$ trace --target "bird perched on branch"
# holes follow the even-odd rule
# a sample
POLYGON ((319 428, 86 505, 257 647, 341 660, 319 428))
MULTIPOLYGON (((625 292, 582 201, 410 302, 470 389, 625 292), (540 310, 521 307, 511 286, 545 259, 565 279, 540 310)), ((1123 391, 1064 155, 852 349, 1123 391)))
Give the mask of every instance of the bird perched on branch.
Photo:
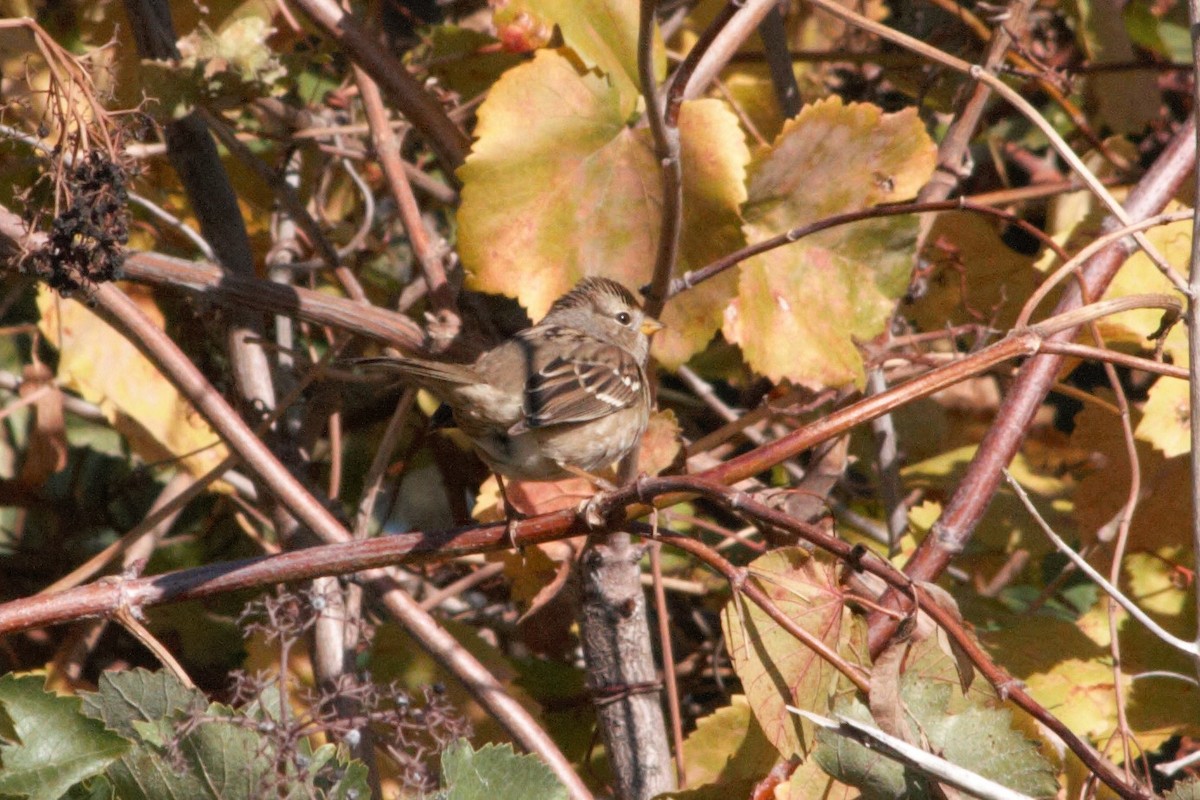
POLYGON ((663 326, 643 312, 633 295, 623 286, 607 278, 589 277, 554 302, 544 319, 480 355, 473 364, 457 364, 410 357, 361 358, 353 363, 398 373, 430 391, 451 409, 456 422, 487 466, 497 475, 523 481, 550 481, 574 475, 594 475, 634 449, 647 425, 651 403, 646 371, 651 336, 663 326))

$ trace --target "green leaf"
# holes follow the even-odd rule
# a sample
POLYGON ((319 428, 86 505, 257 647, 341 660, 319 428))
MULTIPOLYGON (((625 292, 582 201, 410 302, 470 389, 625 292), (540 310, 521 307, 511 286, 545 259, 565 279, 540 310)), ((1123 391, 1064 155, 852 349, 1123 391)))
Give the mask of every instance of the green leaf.
MULTIPOLYGON (((817 745, 812 758, 831 776, 841 782, 855 786, 861 791, 863 800, 898 800, 907 796, 908 784, 903 766, 847 738, 825 730, 819 730, 816 736, 817 745)), ((858 698, 842 697, 836 701, 833 711, 839 716, 870 725, 875 725, 867 708, 858 698)))
POLYGON ((1058 789, 1054 770, 1038 751, 1036 744, 1011 727, 1011 714, 1009 710, 972 706, 957 715, 933 715, 925 721, 926 733, 943 758, 973 771, 982 776, 1032 797, 1053 797, 1058 789))
POLYGON ((0 677, 0 706, 11 720, 19 742, 0 745, 0 794, 24 795, 34 800, 56 800, 78 782, 99 774, 113 761, 129 749, 129 741, 104 727, 101 722, 82 715, 80 698, 58 696, 43 689, 44 677, 31 675, 21 676, 10 674, 0 677))
POLYGON ((1156 14, 1155 5, 1145 0, 1136 0, 1124 6, 1123 15, 1130 38, 1139 46, 1157 53, 1173 61, 1189 63, 1192 56, 1191 38, 1189 34, 1186 7, 1171 5, 1163 16, 1156 14))
POLYGON ((255 799, 265 791, 279 789, 284 797, 309 797, 319 789, 324 797, 365 797, 369 795, 366 766, 347 757, 330 744, 313 751, 307 742, 301 742, 294 757, 280 758, 279 741, 271 737, 272 707, 278 712, 278 693, 270 688, 248 708, 235 710, 219 704, 209 704, 202 693, 184 686, 170 673, 139 669, 121 673, 103 673, 97 691, 84 697, 84 711, 134 739, 135 747, 107 769, 107 776, 121 800, 165 797, 255 799), (202 715, 197 725, 185 724, 202 715))
POLYGON ((109 768, 108 775, 122 800, 151 800, 164 797, 211 798, 215 800, 253 800, 262 796, 265 789, 278 783, 264 740, 251 729, 218 719, 207 719, 176 740, 174 749, 166 746, 175 736, 173 727, 165 721, 138 722, 133 725, 139 733, 139 746, 109 768))
MULTIPOLYGON (((726 338, 740 346, 753 369, 774 380, 788 379, 815 389, 864 383, 863 364, 855 342, 872 339, 883 331, 907 285, 913 261, 917 222, 911 215, 873 220, 837 227, 769 251, 743 264, 737 300, 727 309, 724 328, 726 338)), ((914 108, 890 115, 870 104, 846 104, 834 98, 806 106, 750 168, 744 230, 748 241, 756 243, 826 217, 912 196, 931 174, 937 152, 914 108)))
POLYGON ((495 48, 496 39, 484 33, 453 25, 439 25, 431 27, 424 35, 425 41, 411 52, 409 57, 437 77, 440 85, 467 98, 472 98, 489 89, 503 72, 523 62, 524 58, 516 53, 500 51, 495 48))
POLYGON ((82 711, 88 716, 103 721, 108 728, 131 737, 137 736, 134 723, 156 721, 176 716, 180 712, 202 709, 208 704, 202 692, 184 686, 173 673, 163 670, 154 672, 139 668, 123 672, 105 672, 101 674, 97 692, 82 694, 82 711))
MULTIPOLYGON (((1011 726, 1011 716, 1008 711, 970 703, 957 713, 952 713, 952 686, 918 676, 910 669, 902 678, 901 696, 908 713, 928 743, 928 750, 979 775, 1033 797, 1053 797, 1057 792, 1056 772, 1040 754, 1037 745, 1011 726)), ((829 731, 821 730, 817 735, 816 759, 827 772, 838 780, 859 787, 867 800, 894 800, 931 795, 923 776, 855 742, 829 731)), ((841 697, 835 707, 836 712, 851 719, 877 727, 864 703, 857 697, 841 697)))
POLYGON ((516 755, 510 745, 487 745, 475 751, 466 740, 460 740, 446 749, 442 756, 443 779, 448 790, 442 794, 448 800, 522 800, 534 798, 549 800, 565 800, 568 796, 566 789, 540 759, 532 755, 516 755))

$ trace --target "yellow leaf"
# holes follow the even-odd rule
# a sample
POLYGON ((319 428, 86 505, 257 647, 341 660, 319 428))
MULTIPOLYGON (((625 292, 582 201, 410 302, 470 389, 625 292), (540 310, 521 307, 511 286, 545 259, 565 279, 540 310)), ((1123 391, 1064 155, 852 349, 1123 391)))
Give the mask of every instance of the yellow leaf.
MULTIPOLYGON (((556 24, 560 30, 563 41, 588 67, 595 67, 612 82, 622 99, 621 106, 626 117, 633 113, 640 100, 640 92, 637 68, 637 35, 639 8, 638 0, 509 0, 496 7, 495 19, 502 36, 507 26, 516 25, 526 31, 551 31, 556 24)), ((666 63, 665 50, 656 28, 653 46, 656 78, 661 79, 665 73, 666 63)), ((535 44, 540 35, 536 33, 521 36, 535 44)))
MULTIPOLYGON (((757 256, 742 267, 737 299, 726 310, 724 336, 741 347, 750 366, 773 380, 788 379, 814 389, 863 383, 864 373, 856 342, 877 337, 891 317, 896 301, 907 288, 916 234, 915 218, 893 217, 838 227, 757 256)), ((770 149, 757 158, 750 171, 744 229, 748 240, 755 243, 825 217, 912 196, 933 171, 936 150, 913 108, 891 115, 870 104, 846 104, 834 98, 807 106, 787 124, 770 149)))
MULTIPOLYGON (((175 458, 193 475, 201 475, 216 466, 227 453, 219 438, 194 408, 136 347, 81 303, 62 298, 44 287, 39 287, 38 304, 41 313, 40 330, 60 352, 58 378, 62 385, 77 392, 87 400, 98 405, 115 428, 128 439, 135 452, 145 461, 154 462, 175 458)), ((164 320, 147 292, 131 287, 126 290, 145 314, 161 328, 164 320)))
MULTIPOLYGON (((465 188, 459 214, 460 250, 472 288, 516 297, 534 320, 585 275, 605 275, 635 290, 649 279, 657 248, 662 209, 660 172, 647 131, 627 128, 618 91, 595 72, 581 70, 569 51, 539 51, 532 61, 508 71, 495 85, 479 112, 478 141, 460 174, 465 188)), ((734 115, 721 101, 704 100, 684 105, 680 120, 685 216, 678 273, 700 266, 742 245, 738 207, 744 197, 744 167, 749 157, 734 115)), ((655 356, 668 368, 683 363, 712 339, 737 282, 732 271, 686 293, 667 307, 663 321, 668 326, 655 343, 655 356)))
POLYGON ((1151 444, 1167 458, 1190 453, 1190 411, 1189 386, 1186 381, 1161 376, 1150 389, 1148 399, 1142 410, 1143 416, 1135 431, 1135 437, 1151 444))
POLYGON ((686 784, 691 789, 707 784, 730 784, 741 781, 754 782, 764 777, 778 759, 779 754, 764 735, 756 720, 744 695, 734 695, 730 700, 730 704, 697 721, 696 728, 685 741, 683 747, 686 784))

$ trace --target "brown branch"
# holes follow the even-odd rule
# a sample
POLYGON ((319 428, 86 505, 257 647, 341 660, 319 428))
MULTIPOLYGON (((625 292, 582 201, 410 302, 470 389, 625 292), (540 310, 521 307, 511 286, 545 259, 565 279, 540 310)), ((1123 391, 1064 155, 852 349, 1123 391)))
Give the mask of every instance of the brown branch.
POLYGON ((404 64, 397 60, 363 29, 360 23, 333 0, 292 0, 327 36, 332 39, 383 88, 396 109, 406 117, 434 151, 450 173, 462 165, 470 148, 470 140, 440 105, 408 71, 404 64))
POLYGON ((390 125, 377 83, 360 67, 354 66, 354 75, 370 128, 372 145, 383 169, 391 194, 397 205, 400 219, 428 287, 430 303, 436 313, 454 317, 442 321, 457 329, 459 323, 456 305, 456 291, 447 278, 443 261, 443 248, 435 247, 431 241, 400 155, 400 141, 390 125))
MULTIPOLYGON (((153 252, 131 253, 124 266, 124 277, 139 282, 189 291, 224 307, 240 306, 283 315, 293 315, 306 321, 356 333, 414 352, 422 350, 425 336, 420 327, 406 316, 373 306, 299 287, 287 286, 263 280, 223 274, 218 268, 203 262, 188 261, 153 252)), ((0 209, 0 238, 12 231, 5 218, 8 213, 0 209)), ((21 221, 13 214, 7 221, 21 221)))
MULTIPOLYGON (((937 164, 933 174, 917 195, 918 203, 944 200, 958 187, 963 175, 963 167, 968 148, 992 91, 980 81, 973 81, 960 99, 960 109, 949 126, 939 146, 937 164)), ((1004 23, 993 32, 982 68, 995 75, 1003 63, 1014 35, 1020 35, 1033 0, 1012 0, 1007 6, 1004 23)))
MULTIPOLYGON (((1030 360, 1022 369, 1001 406, 997 416, 942 513, 904 569, 915 580, 933 581, 965 547, 999 486, 1003 469, 1011 462, 1062 365, 1062 355, 1044 355, 1030 360)), ((1188 122, 1131 193, 1125 206, 1129 217, 1136 220, 1160 212, 1194 167, 1196 150, 1194 123, 1188 122)), ((1125 238, 1106 248, 1083 265, 1079 276, 1088 296, 1101 297, 1117 270, 1133 250, 1125 238)), ((873 652, 880 652, 895 630, 895 622, 883 614, 872 617, 870 640, 873 652)), ((1056 308, 1058 314, 1080 308, 1084 296, 1078 283, 1069 284, 1056 308)), ((1074 329, 1066 329, 1051 338, 1067 342, 1074 337, 1074 329)), ((1121 224, 1113 217, 1107 217, 1102 228, 1109 231, 1121 224)), ((900 603, 900 598, 892 592, 884 602, 900 603)))
MULTIPOLYGON (((57 595, 42 596, 0 605, 0 635, 27 628, 176 600, 201 598, 238 589, 356 571, 420 557, 500 548, 508 544, 507 524, 493 524, 437 533, 413 533, 322 546, 299 551, 198 568, 149 578, 107 580, 57 595)), ((861 570, 878 577, 906 597, 916 597, 919 605, 955 642, 999 692, 1059 735, 1092 772, 1126 800, 1145 800, 1152 795, 1140 787, 1125 782, 1113 765, 1045 709, 987 655, 958 619, 920 591, 913 591, 912 581, 883 559, 866 553, 839 538, 699 475, 642 479, 631 485, 593 499, 590 510, 612 519, 647 502, 671 503, 682 497, 703 497, 729 512, 786 530, 861 570)), ((793 623, 752 583, 746 582, 744 572, 692 537, 660 530, 660 539, 699 558, 724 576, 777 622, 866 691, 865 680, 857 670, 793 623)), ((513 531, 516 544, 526 546, 578 534, 586 529, 585 514, 567 510, 519 521, 513 531)))

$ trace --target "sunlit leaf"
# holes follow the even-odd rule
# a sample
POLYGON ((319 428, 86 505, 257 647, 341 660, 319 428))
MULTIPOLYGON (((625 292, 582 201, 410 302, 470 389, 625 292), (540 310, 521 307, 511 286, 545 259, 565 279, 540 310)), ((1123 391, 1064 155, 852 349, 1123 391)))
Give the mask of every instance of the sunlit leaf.
MULTIPOLYGON (((459 215, 460 249, 473 288, 516 297, 535 320, 541 317, 553 301, 586 275, 606 275, 635 290, 651 278, 661 220, 661 182, 648 131, 628 128, 618 94, 601 76, 583 70, 567 51, 539 51, 532 62, 509 71, 496 83, 479 113, 478 140, 460 175, 465 186, 459 215)), ((748 155, 733 114, 719 101, 704 100, 684 105, 680 121, 685 199, 685 228, 678 272, 700 266, 740 245, 738 206, 742 198, 742 175, 748 155)), ((720 324, 720 316, 733 291, 734 273, 728 273, 678 298, 663 316, 668 327, 654 353, 669 367, 680 363, 706 344, 720 324)))
POLYGON ((697 721, 696 728, 684 742, 684 762, 686 766, 686 785, 693 788, 707 784, 725 785, 727 793, 736 784, 753 783, 761 779, 779 758, 779 753, 765 737, 750 708, 747 697, 735 694, 728 705, 697 721))
POLYGON ((1148 398, 1142 409, 1143 416, 1135 431, 1136 438, 1149 442, 1166 457, 1170 458, 1190 452, 1191 446, 1189 384, 1185 381, 1163 376, 1150 389, 1148 398))
MULTIPOLYGON (((508 40, 517 35, 529 45, 543 46, 549 38, 548 32, 555 25, 561 30, 563 41, 590 68, 596 68, 611 81, 622 99, 622 107, 627 115, 633 113, 641 93, 637 70, 637 34, 639 7, 637 0, 588 0, 581 2, 570 0, 508 0, 496 6, 495 19, 500 36, 508 40)), ((661 80, 665 72, 666 56, 657 29, 653 46, 656 79, 661 80)))
POLYGON ((564 800, 569 796, 566 789, 543 762, 533 754, 516 754, 510 744, 499 745, 489 744, 476 750, 465 740, 460 740, 446 749, 442 756, 442 769, 447 791, 443 796, 447 800, 524 800, 528 798, 544 798, 548 800, 564 800))
MULTIPOLYGON (((890 318, 896 301, 908 286, 917 222, 910 217, 891 217, 838 227, 762 254, 743 265, 737 300, 728 308, 724 325, 725 337, 741 346, 751 367, 772 379, 787 379, 814 388, 863 383, 862 361, 856 343, 878 336, 890 318)), ((912 196, 931 174, 936 150, 919 117, 911 110, 888 115, 870 104, 850 104, 834 98, 810 105, 788 124, 769 150, 757 157, 750 171, 745 229, 748 241, 757 242, 829 216, 912 196)))

